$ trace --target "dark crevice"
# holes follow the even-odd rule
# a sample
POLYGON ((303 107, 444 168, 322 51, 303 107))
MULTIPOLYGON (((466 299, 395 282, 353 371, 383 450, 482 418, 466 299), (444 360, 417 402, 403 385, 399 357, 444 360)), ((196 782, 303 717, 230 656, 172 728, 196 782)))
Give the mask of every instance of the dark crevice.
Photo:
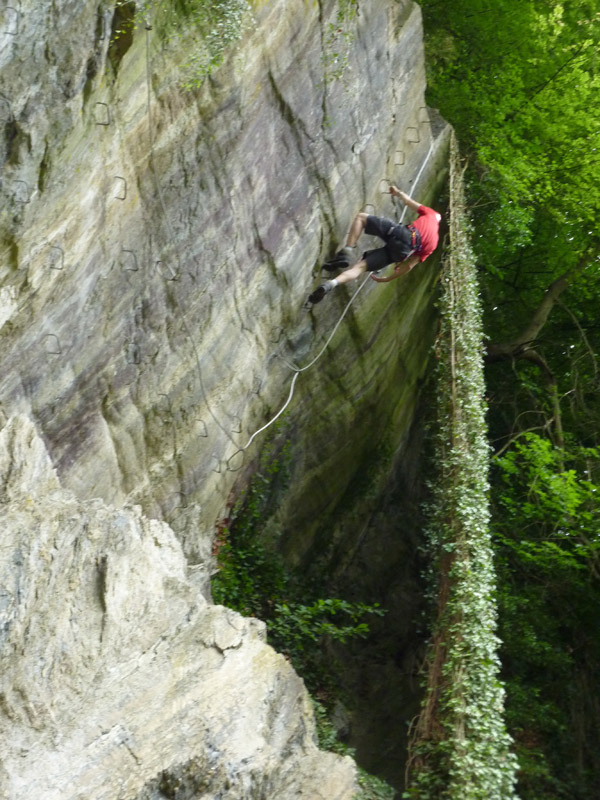
POLYGON ((83 91, 83 103, 86 104, 92 91, 93 81, 98 71, 98 65, 95 57, 90 57, 88 60, 86 70, 86 79, 83 91))
POLYGON ((39 169, 38 182, 38 188, 41 193, 46 189, 48 174, 50 167, 50 160, 48 143, 46 142, 44 153, 39 169))
POLYGON ((128 2, 116 7, 112 21, 110 37, 110 43, 108 51, 108 60, 116 76, 119 66, 123 58, 133 43, 133 36, 136 6, 134 2, 128 2))

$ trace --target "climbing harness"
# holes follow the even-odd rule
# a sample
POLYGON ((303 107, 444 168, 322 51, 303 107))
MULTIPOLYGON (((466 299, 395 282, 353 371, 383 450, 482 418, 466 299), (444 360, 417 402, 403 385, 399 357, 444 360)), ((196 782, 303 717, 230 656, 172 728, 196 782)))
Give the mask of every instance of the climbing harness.
POLYGON ((414 225, 408 225, 407 228, 411 233, 411 241, 412 253, 416 252, 420 252, 421 248, 421 237, 419 232, 414 225))

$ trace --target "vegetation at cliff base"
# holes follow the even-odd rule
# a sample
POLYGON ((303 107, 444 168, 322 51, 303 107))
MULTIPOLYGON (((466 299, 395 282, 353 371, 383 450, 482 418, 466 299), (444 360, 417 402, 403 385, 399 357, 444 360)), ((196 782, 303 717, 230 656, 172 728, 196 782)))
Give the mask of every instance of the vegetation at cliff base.
MULTIPOLYGON (((365 637, 369 633, 368 618, 386 614, 379 605, 348 601, 341 598, 321 597, 317 586, 292 570, 286 565, 275 547, 277 537, 270 528, 270 519, 280 492, 288 480, 287 448, 277 455, 267 445, 263 450, 259 466, 247 489, 232 508, 228 519, 222 521, 215 541, 214 552, 219 568, 211 583, 213 600, 250 616, 256 616, 267 622, 268 642, 287 657, 304 680, 313 698, 319 746, 340 754, 354 756, 354 751, 340 740, 328 714, 339 694, 337 674, 343 667, 331 647, 332 643, 344 644, 353 639, 365 637)), ((386 782, 359 768, 357 800, 392 800, 395 792, 386 782)))
POLYGON ((371 616, 381 616, 386 612, 376 604, 349 602, 342 598, 320 597, 319 588, 291 570, 284 562, 276 548, 276 533, 265 534, 274 505, 274 499, 287 479, 286 453, 275 456, 267 446, 263 451, 260 466, 248 488, 231 510, 229 518, 223 521, 216 539, 215 552, 219 569, 212 582, 213 600, 249 616, 255 616, 267 622, 268 640, 276 649, 285 654, 305 681, 310 691, 325 696, 336 691, 336 671, 339 667, 328 645, 333 642, 344 644, 351 639, 365 637, 369 631, 367 619, 371 616))

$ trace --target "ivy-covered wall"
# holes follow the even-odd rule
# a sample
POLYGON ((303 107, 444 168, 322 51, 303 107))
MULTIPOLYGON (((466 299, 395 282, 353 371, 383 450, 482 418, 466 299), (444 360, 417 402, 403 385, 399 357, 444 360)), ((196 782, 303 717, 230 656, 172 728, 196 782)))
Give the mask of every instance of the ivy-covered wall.
POLYGON ((421 800, 507 800, 515 797, 516 765, 504 719, 504 688, 500 680, 499 640, 497 634, 496 580, 489 526, 488 476, 489 458, 485 421, 481 313, 474 255, 469 240, 470 227, 465 207, 463 175, 456 138, 451 138, 450 179, 450 235, 443 273, 440 308, 442 321, 438 345, 437 398, 432 499, 428 526, 431 587, 434 603, 433 631, 428 651, 425 693, 420 714, 414 727, 409 762, 410 783, 405 796, 421 800))

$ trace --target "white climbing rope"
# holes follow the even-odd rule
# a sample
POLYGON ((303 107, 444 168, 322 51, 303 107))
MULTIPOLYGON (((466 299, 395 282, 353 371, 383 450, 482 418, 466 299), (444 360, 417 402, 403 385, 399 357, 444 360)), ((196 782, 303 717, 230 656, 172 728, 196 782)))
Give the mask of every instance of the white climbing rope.
POLYGON ((323 347, 316 357, 308 364, 301 368, 295 366, 282 357, 281 358, 285 365, 295 373, 291 383, 289 395, 285 403, 275 416, 263 426, 253 433, 246 445, 233 453, 227 461, 229 470, 236 471, 229 465, 234 457, 248 449, 255 438, 277 420, 284 412, 292 400, 297 379, 301 373, 309 369, 324 353, 354 300, 365 284, 366 279, 357 289, 347 305, 323 347))
POLYGON ((337 322, 319 353, 305 366, 300 368, 294 365, 282 358, 284 362, 290 369, 299 374, 311 368, 321 357, 329 345, 342 322, 357 296, 366 284, 369 277, 368 274, 363 281, 355 291, 349 302, 347 304, 337 322))

